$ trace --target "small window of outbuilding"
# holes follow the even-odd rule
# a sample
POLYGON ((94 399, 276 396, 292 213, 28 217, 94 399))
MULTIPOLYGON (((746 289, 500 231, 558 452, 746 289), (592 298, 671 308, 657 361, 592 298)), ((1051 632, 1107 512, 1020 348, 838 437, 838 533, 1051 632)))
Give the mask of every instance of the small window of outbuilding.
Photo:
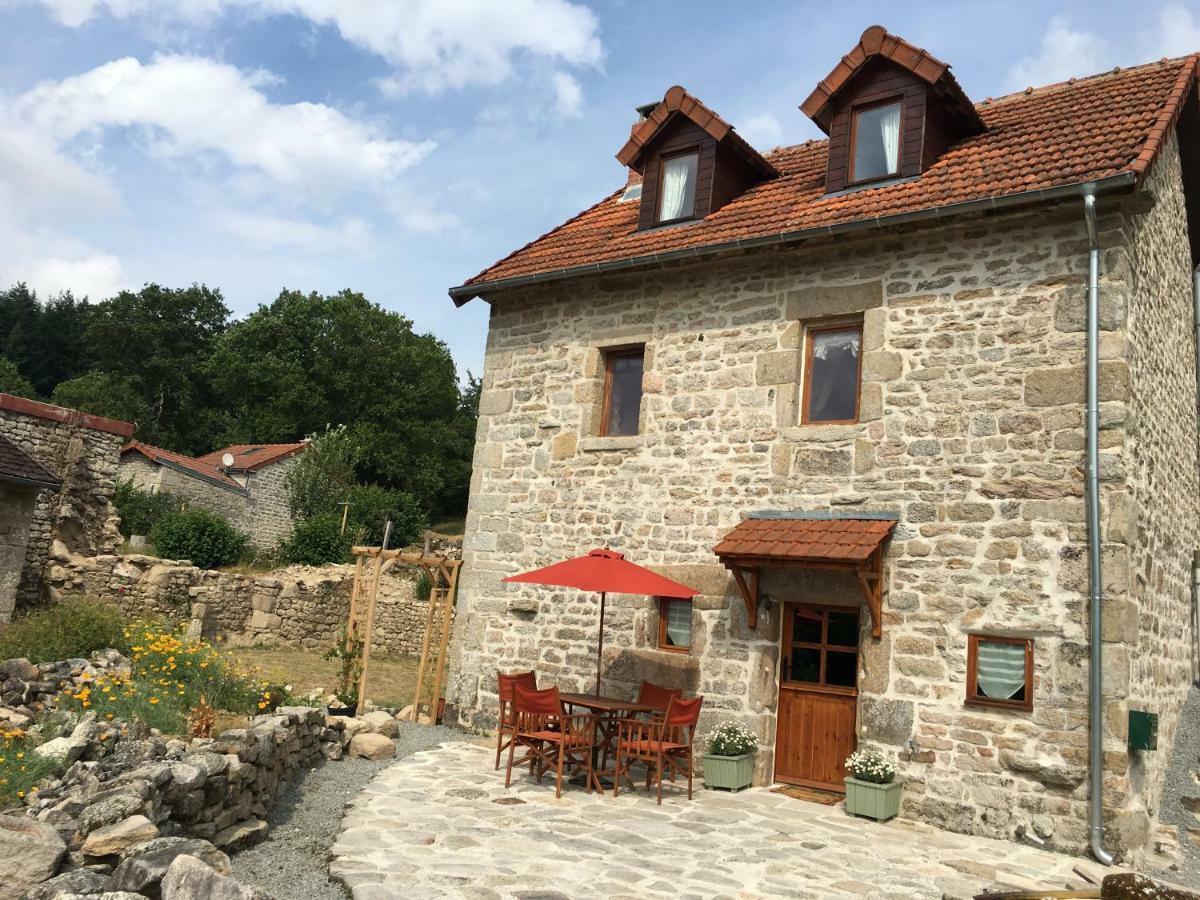
POLYGON ((880 179, 895 175, 899 172, 901 133, 901 103, 897 101, 856 109, 853 114, 851 139, 852 147, 852 165, 849 181, 862 182, 880 179))
POLYGON ((854 323, 808 329, 807 334, 803 377, 802 424, 852 423, 857 421, 860 389, 862 325, 854 323))
POLYGON ((659 194, 658 222, 663 223, 694 218, 699 157, 698 151, 690 152, 664 157, 661 163, 659 194))
POLYGON ((692 601, 667 598, 659 598, 659 616, 658 645, 659 649, 681 652, 689 650, 691 641, 692 617, 692 601))
POLYGON ((645 351, 644 346, 604 352, 605 374, 600 432, 601 436, 626 436, 638 434, 645 351))
POLYGON ((967 684, 967 703, 976 705, 1031 710, 1033 706, 1033 639, 973 634, 968 636, 967 684))

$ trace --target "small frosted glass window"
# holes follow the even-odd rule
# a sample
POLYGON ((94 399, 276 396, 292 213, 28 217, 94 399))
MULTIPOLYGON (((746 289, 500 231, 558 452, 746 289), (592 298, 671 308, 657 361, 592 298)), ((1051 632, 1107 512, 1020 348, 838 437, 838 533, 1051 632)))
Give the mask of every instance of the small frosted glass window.
POLYGON ((660 604, 659 646, 664 649, 684 650, 690 647, 692 623, 692 602, 688 600, 663 599, 660 604))
POLYGON ((967 702, 982 705, 1032 709, 1033 701, 1033 641, 1029 639, 970 635, 968 639, 968 667, 967 702))

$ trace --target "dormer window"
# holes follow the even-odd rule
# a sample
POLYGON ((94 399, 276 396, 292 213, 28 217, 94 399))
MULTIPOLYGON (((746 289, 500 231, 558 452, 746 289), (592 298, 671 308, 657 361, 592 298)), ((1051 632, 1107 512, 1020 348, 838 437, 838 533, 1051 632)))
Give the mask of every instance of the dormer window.
POLYGON ((662 158, 659 195, 658 223, 666 223, 693 218, 695 214, 696 189, 699 164, 699 152, 693 151, 662 158))
POLYGON ((895 101, 854 109, 851 137, 852 147, 852 165, 849 178, 850 182, 857 183, 882 179, 899 173, 900 151, 901 102, 895 101))

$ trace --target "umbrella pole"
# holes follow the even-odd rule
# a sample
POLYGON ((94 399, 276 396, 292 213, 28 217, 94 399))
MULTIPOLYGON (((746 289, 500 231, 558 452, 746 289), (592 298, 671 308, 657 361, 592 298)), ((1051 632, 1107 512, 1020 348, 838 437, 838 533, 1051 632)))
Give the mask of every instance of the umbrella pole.
POLYGON ((606 597, 606 592, 601 592, 600 624, 599 635, 597 661, 596 690, 596 696, 602 695, 601 686, 601 671, 603 648, 603 640, 604 620, 606 597))

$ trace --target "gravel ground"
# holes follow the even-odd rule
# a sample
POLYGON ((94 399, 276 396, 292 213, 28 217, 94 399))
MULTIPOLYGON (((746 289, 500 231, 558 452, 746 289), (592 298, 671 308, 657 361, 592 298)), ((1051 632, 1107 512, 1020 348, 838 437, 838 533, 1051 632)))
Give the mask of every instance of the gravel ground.
MULTIPOLYGON (((1181 852, 1178 867, 1154 873, 1166 879, 1191 888, 1200 888, 1200 848, 1189 835, 1188 828, 1200 828, 1200 819, 1183 805, 1183 798, 1200 798, 1200 785, 1193 773, 1200 770, 1200 690, 1194 684, 1190 690, 1178 724, 1169 768, 1165 780, 1159 815, 1161 822, 1178 826, 1178 835, 1181 852)), ((1166 752, 1162 747, 1157 752, 1166 752)))
MULTIPOLYGON (((339 829, 344 807, 381 770, 394 762, 344 758, 337 762, 328 762, 310 770, 290 785, 277 801, 268 817, 270 831, 267 840, 232 856, 233 872, 239 879, 262 888, 281 900, 346 900, 350 893, 340 884, 329 879, 327 869, 327 855, 339 829)), ((397 742, 397 759, 451 741, 469 739, 468 733, 440 726, 433 727, 401 722, 397 742)))

